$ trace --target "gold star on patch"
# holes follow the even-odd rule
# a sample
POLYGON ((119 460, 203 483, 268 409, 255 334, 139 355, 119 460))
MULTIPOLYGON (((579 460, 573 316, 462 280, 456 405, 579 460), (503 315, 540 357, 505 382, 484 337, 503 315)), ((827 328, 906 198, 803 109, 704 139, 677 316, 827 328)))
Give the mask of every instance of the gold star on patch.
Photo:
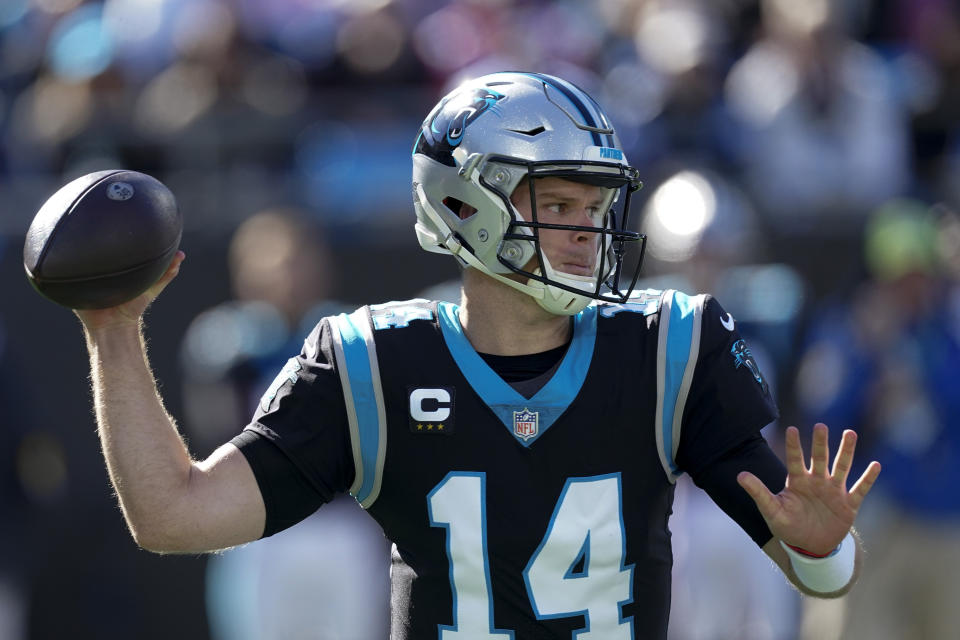
POLYGON ((428 431, 433 430, 433 424, 429 424, 428 423, 427 428, 428 431))
POLYGON ((417 424, 417 430, 419 431, 423 429, 423 424, 417 424))
POLYGON ((441 431, 444 429, 444 425, 442 423, 437 425, 437 429, 441 431))

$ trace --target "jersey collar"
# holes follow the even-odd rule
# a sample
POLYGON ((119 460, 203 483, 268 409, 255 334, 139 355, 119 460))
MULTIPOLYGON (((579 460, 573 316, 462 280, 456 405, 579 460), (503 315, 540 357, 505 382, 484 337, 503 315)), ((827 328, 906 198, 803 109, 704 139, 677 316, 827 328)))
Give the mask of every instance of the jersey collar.
POLYGON ((569 347, 554 375, 531 399, 525 398, 500 377, 476 352, 465 335, 458 316, 458 305, 442 301, 438 306, 439 322, 444 340, 457 365, 473 389, 521 444, 527 448, 542 435, 566 410, 579 393, 591 363, 596 340, 597 322, 597 307, 593 303, 574 317, 573 336, 569 347))

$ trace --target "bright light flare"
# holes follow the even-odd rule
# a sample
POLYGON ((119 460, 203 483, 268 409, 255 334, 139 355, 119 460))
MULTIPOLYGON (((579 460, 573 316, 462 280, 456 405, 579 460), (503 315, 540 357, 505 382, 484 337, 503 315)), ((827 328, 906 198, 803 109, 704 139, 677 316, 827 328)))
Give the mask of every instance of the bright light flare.
POLYGON ((667 261, 680 261, 691 257, 705 231, 716 215, 717 203, 716 193, 707 179, 695 171, 683 171, 671 177, 655 191, 645 209, 644 216, 645 231, 650 239, 649 249, 654 257, 667 261))

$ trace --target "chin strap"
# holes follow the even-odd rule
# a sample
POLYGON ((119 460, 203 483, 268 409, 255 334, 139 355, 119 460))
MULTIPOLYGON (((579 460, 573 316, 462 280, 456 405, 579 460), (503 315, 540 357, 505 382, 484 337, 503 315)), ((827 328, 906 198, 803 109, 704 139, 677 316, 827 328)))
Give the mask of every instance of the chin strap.
MULTIPOLYGON (((529 287, 541 292, 541 296, 536 298, 539 305, 547 311, 556 315, 575 315, 588 306, 592 299, 587 296, 578 294, 546 284, 530 277, 527 281, 529 287)), ((559 279, 547 261, 546 256, 544 256, 549 279, 559 279)), ((540 269, 536 269, 533 274, 541 275, 540 269)), ((566 282, 572 286, 576 286, 576 283, 566 282)))

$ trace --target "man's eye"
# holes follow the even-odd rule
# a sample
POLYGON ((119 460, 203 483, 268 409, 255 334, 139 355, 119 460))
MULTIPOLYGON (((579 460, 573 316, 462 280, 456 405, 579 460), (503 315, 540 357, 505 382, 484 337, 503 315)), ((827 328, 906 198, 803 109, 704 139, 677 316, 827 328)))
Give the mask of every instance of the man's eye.
POLYGON ((557 214, 563 213, 565 209, 564 205, 561 203, 552 204, 546 205, 545 209, 551 212, 557 214))

